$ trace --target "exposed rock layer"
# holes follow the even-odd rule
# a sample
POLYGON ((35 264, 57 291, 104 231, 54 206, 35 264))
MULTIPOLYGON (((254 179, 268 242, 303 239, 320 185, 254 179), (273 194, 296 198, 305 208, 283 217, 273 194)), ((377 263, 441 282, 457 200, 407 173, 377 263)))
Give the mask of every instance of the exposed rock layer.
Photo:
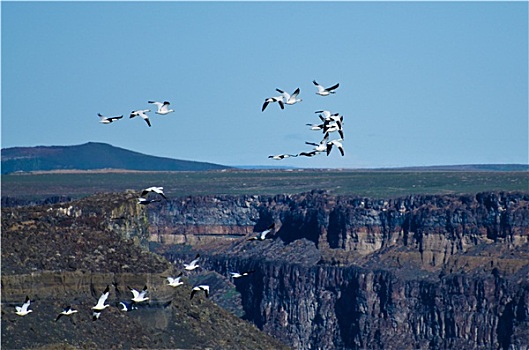
MULTIPOLYGON (((201 251, 201 269, 218 271, 214 300, 220 304, 229 299, 234 310, 268 333, 298 349, 427 348, 526 349, 529 345, 529 193, 482 193, 464 196, 417 196, 379 201, 314 191, 297 195, 259 196, 199 196, 175 199, 143 207, 136 204, 136 194, 100 195, 83 200, 43 207, 2 209, 2 301, 12 304, 29 290, 42 300, 51 299, 50 311, 58 309, 60 302, 50 296, 61 289, 86 308, 90 306, 89 284, 102 289, 105 280, 136 284, 147 280, 160 304, 167 300, 165 287, 153 277, 172 268, 167 261, 145 250, 149 246, 179 265, 201 251), (266 241, 247 241, 249 237, 274 222, 276 232, 266 241), (220 277, 237 270, 255 270, 249 277, 222 282, 220 277), (33 279, 32 287, 26 287, 27 278, 33 279), (42 274, 42 270, 54 271, 52 275, 42 274), (85 281, 73 286, 72 280, 85 281)), ((140 334, 141 319, 149 321, 168 335, 184 329, 163 328, 184 314, 200 322, 187 324, 197 326, 210 317, 212 311, 201 313, 190 304, 179 310, 173 302, 167 312, 141 314, 140 320, 126 329, 129 334, 140 334)), ((32 335, 38 324, 34 318, 26 325, 3 305, 2 312, 2 339, 13 339, 12 334, 32 335)), ((245 348, 242 338, 233 343, 211 340, 213 348, 245 348)), ((123 322, 125 317, 115 310, 107 315, 113 325, 123 322)), ((177 292, 173 300, 187 300, 188 287, 177 292)), ((104 330, 100 323, 93 323, 91 339, 104 330)), ((273 342, 255 340, 265 348, 274 348, 273 342)), ((142 346, 150 343, 149 339, 140 337, 135 340, 142 346)), ((89 348, 97 343, 91 340, 77 346, 89 348)), ((12 349, 21 343, 12 342, 3 344, 12 349)), ((158 343, 159 348, 183 343, 158 343)), ((83 328, 89 321, 89 316, 82 316, 83 328)), ((221 326, 207 323, 213 332, 221 326)), ((132 343, 118 343, 117 347, 130 347, 132 343)), ((65 337, 64 329, 52 339, 65 337)), ((188 278, 204 278, 198 274, 188 278)), ((107 340, 112 331, 102 337, 107 340)))
POLYGON ((196 197, 180 199, 148 208, 152 246, 172 259, 183 256, 172 243, 188 244, 210 256, 205 266, 224 274, 231 270, 255 269, 255 274, 236 282, 246 317, 262 329, 299 349, 426 348, 442 347, 524 349, 529 345, 529 195, 521 193, 484 193, 462 196, 414 196, 384 201, 372 201, 368 198, 338 197, 315 191, 293 196, 196 197), (273 240, 260 242, 246 240, 252 232, 264 229, 273 221, 277 229, 273 240))
POLYGON ((222 349, 285 349, 284 345, 263 333, 250 323, 242 320, 217 305, 226 299, 223 288, 217 288, 218 273, 211 276, 183 276, 184 285, 174 289, 166 285, 165 276, 175 273, 171 264, 162 257, 147 250, 148 234, 145 208, 137 204, 137 193, 103 194, 77 201, 46 206, 2 208, 2 270, 1 287, 2 297, 1 320, 1 349, 33 349, 37 348, 58 349, 145 349, 149 348, 222 349), (117 308, 119 301, 130 301, 132 295, 127 287, 141 289, 144 285, 148 286, 150 300, 131 312, 124 313, 117 308), (108 284, 110 288, 109 307, 102 312, 100 319, 93 321, 91 307, 108 284), (211 283, 213 290, 209 300, 200 295, 190 300, 191 286, 198 281, 211 283), (30 297, 32 313, 24 317, 15 315, 15 306, 22 304, 26 295, 30 297), (55 320, 60 311, 69 305, 78 310, 76 314, 55 320))

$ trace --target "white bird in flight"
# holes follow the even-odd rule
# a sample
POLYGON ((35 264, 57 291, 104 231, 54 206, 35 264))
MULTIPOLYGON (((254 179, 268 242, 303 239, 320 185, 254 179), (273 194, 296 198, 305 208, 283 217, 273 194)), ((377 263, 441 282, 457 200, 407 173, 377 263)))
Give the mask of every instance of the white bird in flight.
POLYGON ((169 109, 170 102, 166 101, 162 102, 152 101, 148 101, 148 103, 153 104, 155 104, 158 108, 156 112, 155 111, 156 114, 165 115, 174 111, 173 109, 169 109))
POLYGON ((133 310, 138 309, 137 306, 134 305, 134 303, 130 303, 123 301, 121 301, 120 303, 119 301, 120 311, 127 312, 133 310))
POLYGON ((264 111, 270 102, 271 103, 277 102, 282 110, 283 108, 284 110, 283 96, 280 96, 276 97, 272 97, 266 98, 262 108, 263 113, 264 111))
POLYGON ((154 202, 161 202, 161 200, 157 198, 158 199, 149 199, 141 197, 139 197, 138 200, 138 204, 143 205, 147 205, 154 202))
POLYGON ((172 287, 176 287, 185 284, 181 281, 181 277, 183 273, 182 272, 176 277, 172 277, 170 276, 166 277, 168 284, 166 284, 172 287))
POLYGON ((194 287, 193 288, 191 294, 190 299, 192 299, 194 295, 198 292, 203 291, 205 292, 205 296, 208 297, 209 297, 209 286, 207 285, 198 285, 194 287))
POLYGON ((144 189, 141 193, 140 196, 140 197, 145 198, 146 194, 147 196, 149 192, 153 192, 158 194, 162 196, 165 199, 167 199, 163 191, 163 187, 153 187, 155 186, 144 189))
POLYGON ((323 123, 321 124, 313 124, 307 123, 306 125, 310 127, 311 130, 322 130, 324 128, 324 124, 323 123))
POLYGON ((276 92, 277 91, 283 95, 285 104, 292 105, 298 102, 301 102, 302 100, 300 97, 298 100, 297 96, 299 95, 300 91, 300 90, 298 87, 293 93, 292 95, 291 95, 284 91, 279 89, 276 89, 276 92))
POLYGON ((131 292, 132 292, 133 296, 133 297, 131 300, 135 303, 141 303, 141 302, 149 300, 149 297, 146 297, 147 289, 147 287, 146 284, 141 292, 134 289, 130 287, 128 287, 131 292))
POLYGON ((338 88, 339 87, 339 83, 336 84, 330 87, 326 88, 319 84, 314 80, 313 79, 313 83, 317 88, 319 90, 315 93, 321 96, 327 96, 331 94, 334 94, 335 92, 334 90, 338 88))
POLYGON ((330 132, 338 132, 341 138, 342 138, 343 140, 344 136, 341 123, 339 121, 337 122, 333 122, 325 124, 323 130, 325 137, 328 137, 330 132))
POLYGON ((268 234, 273 231, 275 227, 275 223, 272 223, 267 229, 261 232, 258 232, 256 236, 250 238, 247 240, 258 240, 262 241, 266 239, 267 234, 268 234))
POLYGON ((254 270, 249 270, 251 271, 246 271, 241 273, 237 272, 230 272, 231 275, 234 279, 243 277, 255 272, 254 270))
POLYGON ((338 148, 342 156, 344 156, 344 151, 342 143, 341 144, 342 139, 338 139, 336 140, 332 140, 327 143, 327 156, 329 155, 331 151, 333 146, 338 148))
POLYGON ((319 117, 323 122, 327 123, 334 122, 332 121, 343 123, 343 116, 338 113, 331 114, 331 112, 326 110, 322 110, 320 111, 315 111, 315 113, 320 113, 319 117))
POLYGON ((111 117, 107 117, 99 113, 98 112, 98 116, 100 117, 100 123, 107 124, 114 122, 115 120, 119 120, 119 119, 123 118, 123 115, 111 117))
POLYGON ((74 310, 69 306, 65 308, 61 312, 57 317, 55 321, 59 320, 63 315, 68 316, 78 312, 78 310, 74 310))
POLYGON ((108 284, 106 288, 103 292, 99 298, 97 304, 91 308, 96 311, 101 311, 110 306, 109 304, 105 304, 106 301, 109 295, 109 286, 108 284))
POLYGON ((323 152, 327 150, 328 136, 326 136, 320 143, 306 142, 305 143, 309 145, 315 146, 313 149, 314 151, 319 152, 323 152))
POLYGON ((148 109, 144 110, 136 110, 131 112, 130 117, 131 118, 135 118, 133 117, 139 116, 144 119, 148 126, 151 127, 151 124, 148 116, 146 113, 151 111, 148 109))
POLYGON ((279 160, 291 157, 297 157, 297 153, 296 155, 292 154, 280 154, 276 155, 271 155, 267 157, 272 159, 279 160))
POLYGON ((301 152, 297 155, 300 156, 312 157, 314 156, 320 153, 320 152, 313 150, 314 151, 306 152, 301 152))
POLYGON ((190 271, 191 271, 199 267, 198 262, 200 255, 198 254, 197 253, 194 260, 192 260, 189 264, 185 264, 184 262, 184 269, 190 271))
POLYGON ((31 302, 28 296, 27 295, 24 304, 21 306, 15 306, 16 311, 15 312, 17 315, 21 316, 25 316, 30 313, 34 311, 32 310, 30 310, 29 307, 31 302))

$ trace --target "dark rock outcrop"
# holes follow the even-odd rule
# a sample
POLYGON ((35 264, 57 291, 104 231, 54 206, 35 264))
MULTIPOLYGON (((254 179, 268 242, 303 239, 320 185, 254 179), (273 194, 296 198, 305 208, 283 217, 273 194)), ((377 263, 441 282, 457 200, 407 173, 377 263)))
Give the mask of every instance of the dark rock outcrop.
POLYGON ((454 348, 525 349, 529 344, 529 195, 524 193, 483 193, 460 196, 415 196, 384 200, 329 195, 325 192, 315 191, 297 195, 186 198, 148 208, 152 247, 174 260, 182 256, 179 250, 190 245, 207 257, 203 266, 225 275, 232 270, 255 269, 256 273, 235 282, 245 317, 267 332, 298 349, 351 349, 454 348), (246 241, 251 232, 265 229, 272 222, 277 223, 274 238, 263 242, 246 241))
MULTIPOLYGON (((208 347, 219 348, 274 348, 273 340, 246 342, 240 336, 230 343, 212 338, 211 333, 222 332, 235 336, 217 323, 206 323, 216 309, 204 311, 188 301, 189 285, 203 279, 216 287, 212 300, 251 322, 267 333, 297 349, 425 349, 432 348, 493 349, 526 349, 529 345, 529 194, 493 192, 470 195, 415 196, 383 200, 346 196, 334 196, 322 190, 294 195, 260 196, 194 196, 156 203, 145 207, 137 206, 135 193, 99 195, 81 200, 44 207, 4 208, 2 214, 2 339, 20 333, 28 337, 42 319, 32 319, 30 326, 5 309, 28 292, 27 281, 39 301, 48 300, 56 311, 60 301, 51 297, 59 288, 88 310, 92 301, 90 289, 100 290, 107 282, 140 285, 147 280, 160 306, 173 299, 167 310, 155 317, 146 310, 125 330, 134 344, 147 347, 149 337, 140 331, 142 321, 149 320, 154 326, 146 329, 169 339, 175 331, 209 339, 208 347), (193 257, 197 252, 201 253, 201 272, 189 275, 188 284, 173 295, 158 276, 181 268, 181 263, 193 257), (266 241, 248 241, 254 232, 266 229, 273 222, 276 230, 266 241), (248 277, 229 279, 229 271, 254 270, 248 277), (205 321, 209 331, 201 330, 205 321), (202 333, 191 333, 198 327, 202 333)), ((95 322, 87 341, 74 343, 79 347, 92 348, 99 331, 107 341, 112 333, 95 322)), ((107 314, 111 324, 120 324, 125 317, 116 310, 107 314)), ((159 347, 182 346, 187 342, 174 340, 155 344, 159 347)), ((51 337, 57 340, 67 336, 64 329, 51 337)), ((114 347, 130 347, 132 343, 122 342, 114 347)), ((90 323, 85 313, 81 329, 90 323)), ((20 343, 8 343, 11 349, 20 343)))
POLYGON ((168 349, 287 349, 284 345, 263 333, 250 323, 242 320, 217 305, 217 301, 227 299, 216 281, 223 279, 213 272, 206 276, 183 276, 184 284, 175 289, 166 285, 164 276, 173 275, 177 270, 164 258, 147 250, 148 236, 148 225, 145 208, 137 204, 137 193, 103 194, 76 201, 45 206, 12 207, 2 209, 1 348, 6 349, 168 349), (127 287, 140 288, 148 286, 150 300, 133 311, 125 313, 117 308, 119 301, 129 301, 132 296, 127 287), (110 286, 109 307, 103 311, 99 320, 93 322, 91 308, 107 285, 110 286), (190 300, 191 285, 198 282, 212 283, 212 298, 197 297, 190 300), (15 314, 15 307, 23 302, 26 295, 30 297, 32 313, 23 318, 15 314), (56 320, 57 315, 67 304, 78 310, 76 314, 56 320))

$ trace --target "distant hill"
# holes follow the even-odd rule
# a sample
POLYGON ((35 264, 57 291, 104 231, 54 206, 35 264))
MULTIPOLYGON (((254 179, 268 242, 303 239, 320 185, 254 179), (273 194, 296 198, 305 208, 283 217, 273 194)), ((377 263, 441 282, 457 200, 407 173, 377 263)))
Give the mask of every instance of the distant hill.
POLYGON ((103 143, 90 142, 80 145, 62 146, 17 147, 2 149, 1 158, 1 174, 23 171, 82 170, 117 169, 143 171, 198 171, 228 169, 229 167, 217 164, 202 162, 180 160, 162 157, 146 155, 141 153, 128 150, 103 143))

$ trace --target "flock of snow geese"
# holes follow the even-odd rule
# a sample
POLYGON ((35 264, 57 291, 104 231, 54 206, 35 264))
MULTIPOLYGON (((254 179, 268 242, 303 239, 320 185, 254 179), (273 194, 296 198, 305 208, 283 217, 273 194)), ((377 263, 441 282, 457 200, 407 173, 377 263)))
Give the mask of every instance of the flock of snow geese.
MULTIPOLYGON (((324 152, 329 156, 333 147, 337 148, 343 157, 345 154, 342 142, 343 140, 343 116, 338 113, 333 113, 327 110, 320 110, 315 112, 319 116, 321 123, 317 124, 306 124, 311 130, 322 131, 324 136, 321 141, 317 143, 313 142, 305 142, 305 144, 313 146, 311 150, 307 151, 303 151, 296 154, 285 153, 283 154, 271 155, 267 158, 281 160, 286 158, 302 156, 308 157, 312 157, 324 152), (341 136, 337 139, 329 140, 329 134, 336 132, 341 136)), ((297 88, 292 94, 290 94, 280 89, 275 90, 282 95, 266 98, 262 107, 263 113, 270 103, 277 103, 281 109, 285 109, 285 105, 292 105, 303 100, 298 97, 301 89, 297 88)), ((323 87, 315 79, 312 83, 316 86, 317 90, 316 94, 322 96, 328 96, 335 93, 335 90, 339 87, 339 83, 327 88, 323 87)))
MULTIPOLYGON (((169 108, 170 102, 166 101, 162 102, 154 101, 148 101, 148 103, 153 104, 157 106, 157 111, 154 113, 161 115, 165 115, 175 111, 169 108)), ((145 109, 141 110, 133 110, 131 113, 129 118, 133 118, 139 116, 146 122, 149 127, 151 127, 151 123, 149 117, 147 113, 152 111, 149 109, 145 109)), ((123 115, 108 117, 98 113, 100 119, 100 123, 109 124, 115 121, 123 118, 123 115)))
MULTIPOLYGON (((128 286, 127 287, 133 295, 129 300, 123 300, 118 302, 117 306, 120 311, 126 312, 138 309, 139 306, 149 301, 147 284, 141 290, 137 290, 128 286)), ((155 202, 161 201, 160 197, 167 199, 162 187, 153 186, 142 190, 138 199, 138 204, 145 205, 155 202)), ((106 302, 110 294, 110 285, 107 285, 105 289, 99 297, 96 304, 91 308, 92 312, 92 318, 94 321, 98 320, 105 309, 112 306, 106 302)), ((192 286, 190 297, 190 301, 198 293, 203 293, 207 299, 210 293, 210 285, 200 283, 192 286)), ((31 299, 27 295, 25 301, 21 306, 15 306, 15 314, 21 316, 26 316, 34 311, 30 309, 31 299)), ((275 230, 275 225, 273 222, 268 228, 261 232, 255 232, 255 236, 248 238, 247 241, 264 241, 270 233, 275 230)), ((167 286, 175 288, 184 284, 181 278, 185 272, 181 272, 175 276, 162 276, 167 282, 167 286)), ((192 261, 183 263, 183 269, 187 272, 193 271, 200 267, 199 262, 201 254, 197 254, 192 261)), ((57 321, 64 316, 70 316, 80 311, 73 309, 70 304, 62 310, 54 320, 57 321)), ((250 275, 254 270, 240 272, 230 272, 231 278, 236 279, 250 275)), ((116 294, 121 294, 117 292, 117 285, 113 284, 116 290, 116 294)))
MULTIPOLYGON (((286 158, 302 156, 308 157, 312 157, 324 152, 329 156, 333 147, 337 148, 343 157, 345 155, 343 145, 343 116, 338 113, 332 113, 327 110, 320 110, 315 112, 319 116, 321 123, 317 124, 306 124, 311 130, 322 131, 324 136, 319 143, 311 142, 304 142, 308 145, 314 146, 311 150, 300 152, 296 154, 291 154, 287 153, 283 154, 271 155, 267 157, 276 160, 281 160, 286 158), (341 136, 337 139, 329 140, 329 134, 336 132, 341 136)), ((261 109, 263 113, 270 103, 277 103, 282 110, 288 105, 293 105, 303 100, 299 97, 300 89, 298 88, 291 94, 276 87, 276 91, 282 95, 266 98, 261 109)), ((316 94, 320 96, 328 96, 336 93, 339 83, 326 88, 313 79, 313 83, 317 89, 316 94)), ((174 112, 170 107, 170 101, 159 102, 157 101, 148 101, 149 104, 153 104, 157 106, 156 114, 165 115, 174 112)), ((151 128, 151 122, 147 113, 152 111, 149 109, 140 109, 131 111, 129 118, 141 117, 151 128)), ((107 117, 99 113, 100 123, 109 124, 115 121, 123 118, 123 115, 107 117)))
MULTIPOLYGON (((343 157, 344 151, 342 144, 343 138, 343 116, 338 113, 332 113, 326 110, 315 111, 319 116, 321 124, 307 124, 311 130, 322 131, 324 136, 319 143, 311 142, 305 143, 314 147, 312 150, 295 154, 281 154, 268 156, 270 159, 280 160, 285 158, 302 156, 311 157, 324 152, 329 155, 333 147, 337 147, 343 157), (329 140, 330 134, 336 132, 341 136, 337 139, 329 140)), ((277 103, 282 110, 287 105, 293 105, 303 100, 298 97, 301 89, 297 88, 291 95, 280 89, 275 90, 282 95, 266 98, 261 110, 263 113, 270 103, 277 103)), ((125 312, 137 309, 140 304, 149 301, 147 285, 141 291, 128 287, 133 296, 130 300, 120 301, 118 305, 119 309, 125 312)), ((145 205, 161 201, 160 197, 167 200, 162 187, 153 186, 142 190, 137 204, 145 205), (148 195, 153 192, 156 196, 148 195)), ((106 288, 101 294, 96 304, 92 309, 93 321, 99 319, 103 310, 111 306, 107 302, 110 292, 110 288, 108 284, 106 288)), ((330 87, 326 88, 319 84, 314 79, 313 83, 317 89, 316 95, 325 96, 333 95, 339 86, 338 83, 330 87)), ((21 306, 15 306, 15 313, 20 316, 25 316, 34 311, 30 309, 31 301, 27 295, 25 301, 21 306)), ((157 106, 156 114, 165 115, 175 111, 169 108, 170 102, 147 101, 157 106)), ((261 232, 256 232, 254 237, 248 238, 249 241, 264 241, 270 233, 276 229, 273 222, 267 229, 261 232)), ((204 292, 205 297, 209 297, 210 291, 209 285, 199 284, 192 287, 190 300, 198 293, 204 292)), ((148 115, 149 109, 131 111, 130 118, 141 117, 151 128, 151 123, 148 115)), ((183 271, 175 277, 169 276, 165 277, 169 286, 175 288, 184 284, 181 280, 183 271)), ((198 268, 200 256, 198 253, 191 262, 182 264, 185 271, 192 271, 198 268)), ((100 123, 109 124, 123 118, 123 115, 108 117, 98 113, 100 123)), ((78 312, 69 305, 58 314, 56 321, 65 316, 70 316, 78 312)), ((235 279, 244 277, 254 272, 253 270, 242 272, 230 272, 231 277, 235 279)))

